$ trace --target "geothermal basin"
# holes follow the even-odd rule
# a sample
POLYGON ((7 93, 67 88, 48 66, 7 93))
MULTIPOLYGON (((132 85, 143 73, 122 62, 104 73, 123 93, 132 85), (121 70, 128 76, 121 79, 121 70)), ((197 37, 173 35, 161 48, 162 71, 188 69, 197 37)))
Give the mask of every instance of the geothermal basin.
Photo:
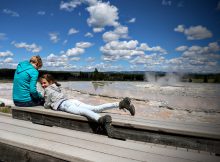
MULTIPOLYGON (((110 102, 119 102, 122 98, 127 96, 133 99, 132 101, 136 108, 136 116, 146 119, 157 120, 188 122, 207 123, 211 123, 220 124, 220 84, 206 83, 187 83, 183 82, 169 83, 143 82, 120 82, 116 81, 112 82, 104 81, 97 81, 93 82, 89 81, 69 81, 67 82, 61 82, 62 86, 62 91, 70 98, 74 98, 79 100, 88 104, 96 105, 105 103, 110 102)), ((10 105, 13 105, 12 98, 12 83, 0 83, 0 101, 3 101, 10 105)), ((106 112, 126 115, 130 114, 127 112, 121 111, 114 109, 116 110, 109 110, 106 112)), ((38 90, 43 94, 42 88, 38 84, 38 90)))

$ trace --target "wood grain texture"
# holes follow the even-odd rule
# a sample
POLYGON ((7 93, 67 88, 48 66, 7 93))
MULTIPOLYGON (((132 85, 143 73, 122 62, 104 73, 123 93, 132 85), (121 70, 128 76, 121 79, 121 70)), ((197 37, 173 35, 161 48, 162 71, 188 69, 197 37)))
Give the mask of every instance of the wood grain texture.
POLYGON ((8 117, 0 116, 0 144, 4 144, 0 148, 6 149, 5 144, 6 144, 12 147, 20 148, 24 149, 23 154, 27 154, 30 159, 36 156, 43 154, 44 156, 38 158, 43 158, 53 157, 54 159, 70 161, 120 161, 153 161, 151 162, 172 161, 184 162, 191 161, 203 161, 216 162, 220 160, 220 157, 214 156, 207 154, 201 154, 194 152, 190 152, 166 148, 158 147, 153 147, 142 142, 137 143, 129 141, 122 141, 108 138, 105 136, 71 130, 55 127, 51 127, 40 125, 36 125, 26 121, 19 120, 13 119, 8 117), (33 152, 37 155, 33 155, 29 152, 33 152))
MULTIPOLYGON (((114 138, 119 139, 129 139, 133 140, 165 145, 197 150, 206 151, 218 154, 220 154, 220 134, 219 127, 214 125, 210 126, 206 124, 202 125, 202 124, 197 125, 193 123, 176 123, 166 122, 151 120, 146 120, 129 116, 112 114, 113 122, 112 124, 114 132, 114 138)), ((13 118, 32 121, 33 123, 50 126, 56 126, 86 132, 99 134, 106 135, 106 132, 102 129, 98 129, 100 128, 97 123, 90 121, 86 118, 82 116, 75 115, 63 112, 45 109, 42 107, 33 107, 29 108, 15 107, 12 111, 13 118)))

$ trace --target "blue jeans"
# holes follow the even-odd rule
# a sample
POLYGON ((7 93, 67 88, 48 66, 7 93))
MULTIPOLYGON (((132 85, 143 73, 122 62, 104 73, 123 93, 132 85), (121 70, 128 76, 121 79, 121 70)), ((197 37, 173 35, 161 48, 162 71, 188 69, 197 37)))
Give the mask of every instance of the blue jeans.
POLYGON ((20 102, 14 101, 14 103, 16 106, 23 107, 28 107, 39 106, 43 106, 44 104, 44 99, 39 99, 41 100, 34 100, 26 102, 20 102))
POLYGON ((79 115, 85 116, 95 121, 99 121, 97 120, 102 116, 97 112, 102 112, 102 111, 111 109, 120 107, 118 102, 113 103, 109 103, 96 106, 89 105, 81 102, 77 100, 71 99, 69 99, 62 102, 58 109, 62 111, 63 111, 74 114, 79 115))

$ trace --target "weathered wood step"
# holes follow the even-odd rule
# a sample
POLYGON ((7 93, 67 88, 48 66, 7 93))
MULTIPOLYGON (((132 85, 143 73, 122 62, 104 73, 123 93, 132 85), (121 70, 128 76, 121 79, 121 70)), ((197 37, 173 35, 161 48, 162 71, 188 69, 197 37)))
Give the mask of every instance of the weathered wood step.
POLYGON ((31 161, 35 158, 48 161, 54 158, 53 161, 116 161, 146 161, 157 162, 162 161, 167 162, 173 161, 182 162, 203 161, 216 162, 220 160, 220 157, 209 155, 211 154, 204 154, 177 150, 173 149, 156 147, 142 143, 136 143, 128 141, 121 141, 94 134, 54 127, 48 127, 41 125, 34 125, 31 123, 26 121, 18 120, 3 116, 0 116, 0 160, 4 161, 13 161, 18 155, 23 161, 25 159, 31 161), (23 150, 25 152, 21 158, 21 154, 17 154, 23 150), (10 152, 6 152, 5 148, 12 151, 10 152), (16 154, 12 150, 17 150, 16 154))
MULTIPOLYGON (((138 129, 143 129, 155 131, 160 131, 170 133, 189 135, 213 139, 219 139, 220 141, 220 126, 218 125, 211 125, 205 124, 201 125, 190 123, 191 124, 169 122, 165 122, 149 120, 137 118, 130 116, 111 114, 113 118, 113 125, 126 127, 130 127, 138 129)), ((50 115, 51 116, 61 117, 69 119, 74 119, 82 121, 88 121, 88 119, 82 116, 76 115, 71 114, 59 111, 55 111, 47 109, 45 109, 42 107, 31 107, 27 108, 19 107, 13 107, 12 110, 15 110, 27 112, 32 112, 38 114, 50 115)), ((14 115, 13 113, 13 117, 15 117, 14 115)))
MULTIPOLYGON (((116 133, 122 135, 127 139, 142 141, 160 144, 186 148, 188 149, 201 150, 215 153, 220 155, 220 128, 217 126, 201 125, 191 124, 187 123, 186 125, 179 123, 167 123, 158 121, 154 121, 146 120, 134 117, 122 115, 110 114, 113 118, 113 122, 112 124, 116 133)), ((45 109, 42 107, 30 107, 26 108, 18 107, 13 107, 12 112, 13 118, 32 121, 34 123, 51 126, 55 126, 88 132, 103 134, 105 133, 98 130, 98 125, 84 117, 63 112, 45 109)))

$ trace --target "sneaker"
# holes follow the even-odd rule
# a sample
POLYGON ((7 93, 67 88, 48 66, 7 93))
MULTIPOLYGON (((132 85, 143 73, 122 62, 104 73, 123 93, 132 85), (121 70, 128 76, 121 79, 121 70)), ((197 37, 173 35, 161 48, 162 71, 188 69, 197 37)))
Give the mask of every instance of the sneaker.
POLYGON ((131 99, 127 97, 125 98, 121 101, 120 101, 119 105, 119 109, 123 109, 123 110, 127 109, 133 117, 135 114, 135 108, 133 104, 131 104, 131 99))
POLYGON ((98 122, 99 124, 104 126, 105 125, 108 123, 110 124, 112 121, 112 119, 110 115, 106 115, 101 117, 98 119, 98 122))
POLYGON ((110 115, 106 115, 101 117, 100 117, 98 121, 98 122, 105 130, 108 136, 108 137, 112 137, 113 135, 113 129, 111 125, 112 119, 110 115))
POLYGON ((120 101, 119 105, 119 109, 123 109, 129 107, 131 102, 131 99, 129 97, 125 97, 124 99, 120 101))
POLYGON ((133 104, 131 104, 129 108, 128 109, 128 110, 133 117, 135 114, 135 108, 133 104))
POLYGON ((111 124, 110 123, 106 123, 105 125, 104 123, 104 127, 108 137, 113 138, 114 136, 114 130, 111 124))

